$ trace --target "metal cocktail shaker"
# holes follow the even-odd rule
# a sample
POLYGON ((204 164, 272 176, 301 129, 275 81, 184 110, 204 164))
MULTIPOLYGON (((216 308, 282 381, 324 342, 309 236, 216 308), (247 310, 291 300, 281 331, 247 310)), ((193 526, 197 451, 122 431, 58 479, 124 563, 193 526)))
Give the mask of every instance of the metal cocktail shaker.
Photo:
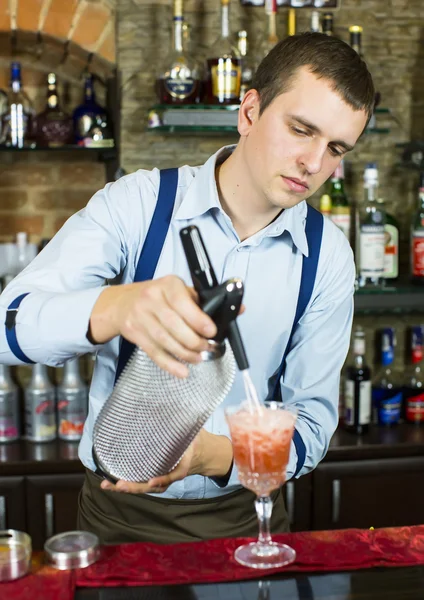
POLYGON ((102 408, 95 423, 93 434, 93 458, 99 470, 112 482, 119 479, 142 482, 167 473, 177 465, 186 450, 209 417, 230 391, 235 376, 236 362, 240 369, 248 368, 246 357, 235 319, 240 309, 243 293, 243 285, 241 279, 233 278, 219 285, 198 229, 193 226, 182 229, 180 234, 194 286, 200 297, 202 309, 212 317, 218 328, 218 335, 209 342, 209 350, 202 354, 203 362, 189 366, 189 377, 181 380, 158 367, 141 348, 137 348, 124 369, 111 395, 102 408))

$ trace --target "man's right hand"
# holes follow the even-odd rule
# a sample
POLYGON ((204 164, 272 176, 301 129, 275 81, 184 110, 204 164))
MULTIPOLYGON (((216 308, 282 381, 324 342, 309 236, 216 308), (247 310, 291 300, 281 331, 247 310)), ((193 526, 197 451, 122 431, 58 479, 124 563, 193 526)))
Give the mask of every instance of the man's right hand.
POLYGON ((119 335, 143 349, 158 366, 179 377, 186 377, 189 369, 173 357, 195 364, 201 360, 200 353, 207 348, 207 339, 215 336, 217 331, 214 322, 198 305, 198 294, 191 288, 187 287, 181 279, 171 275, 159 279, 136 283, 107 287, 100 295, 91 312, 88 335, 93 344, 102 344, 119 335))

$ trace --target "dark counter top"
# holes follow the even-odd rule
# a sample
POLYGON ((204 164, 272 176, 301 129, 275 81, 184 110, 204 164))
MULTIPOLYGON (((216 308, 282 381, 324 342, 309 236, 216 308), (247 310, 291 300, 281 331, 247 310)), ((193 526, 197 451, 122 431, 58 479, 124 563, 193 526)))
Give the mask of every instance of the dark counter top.
MULTIPOLYGON (((340 428, 335 433, 324 461, 340 461, 366 459, 396 458, 418 456, 424 456, 424 427, 407 424, 403 424, 389 428, 373 426, 367 434, 360 436, 347 432, 340 428)), ((78 443, 58 440, 45 443, 33 443, 22 440, 8 444, 0 444, 0 475, 9 475, 71 473, 82 473, 84 469, 78 458, 78 443)))
POLYGON ((120 588, 78 589, 75 596, 75 600, 284 600, 399 600, 403 599, 420 600, 424 597, 424 566, 415 567, 383 569, 373 569, 338 573, 283 575, 262 581, 250 581, 213 584, 120 588))

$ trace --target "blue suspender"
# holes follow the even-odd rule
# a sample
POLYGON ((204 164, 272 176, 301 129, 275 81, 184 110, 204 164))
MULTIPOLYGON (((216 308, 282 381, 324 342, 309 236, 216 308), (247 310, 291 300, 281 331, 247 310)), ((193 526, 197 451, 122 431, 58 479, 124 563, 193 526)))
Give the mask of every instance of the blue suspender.
MULTIPOLYGON (((279 368, 276 374, 271 378, 270 383, 271 388, 267 397, 277 401, 282 401, 281 394, 280 379, 284 374, 286 366, 286 358, 291 346, 293 337, 296 327, 308 304, 311 298, 315 281, 320 252, 323 229, 323 219, 322 214, 309 205, 307 205, 307 214, 305 232, 308 243, 309 257, 303 256, 303 262, 300 288, 297 306, 294 320, 288 342, 279 368)), ((304 464, 306 456, 306 447, 298 431, 295 429, 293 440, 297 451, 297 464, 294 477, 298 475, 304 464)))
MULTIPOLYGON (((169 227, 173 211, 178 183, 178 168, 160 170, 160 185, 157 203, 136 269, 134 281, 139 282, 153 279, 156 268, 169 227)), ((122 338, 115 379, 115 383, 129 359, 134 349, 134 345, 126 340, 122 338)))
POLYGON ((34 362, 27 357, 20 347, 16 335, 16 315, 22 301, 29 293, 25 293, 14 299, 8 307, 6 315, 5 328, 6 338, 11 350, 16 357, 23 362, 30 364, 34 364, 34 362))

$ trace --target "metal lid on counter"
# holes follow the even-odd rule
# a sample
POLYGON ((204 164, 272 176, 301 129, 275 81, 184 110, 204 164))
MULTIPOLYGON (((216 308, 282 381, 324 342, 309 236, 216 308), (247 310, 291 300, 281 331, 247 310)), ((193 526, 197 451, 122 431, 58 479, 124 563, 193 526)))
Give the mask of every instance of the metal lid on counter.
POLYGON ((44 547, 46 558, 51 565, 56 568, 61 570, 86 567, 94 563, 100 557, 99 539, 95 534, 84 531, 70 531, 53 536, 46 541, 44 547))
POLYGON ((10 530, 0 530, 0 582, 9 581, 22 577, 28 572, 31 564, 32 546, 31 539, 29 535, 23 532, 9 529, 10 530))

